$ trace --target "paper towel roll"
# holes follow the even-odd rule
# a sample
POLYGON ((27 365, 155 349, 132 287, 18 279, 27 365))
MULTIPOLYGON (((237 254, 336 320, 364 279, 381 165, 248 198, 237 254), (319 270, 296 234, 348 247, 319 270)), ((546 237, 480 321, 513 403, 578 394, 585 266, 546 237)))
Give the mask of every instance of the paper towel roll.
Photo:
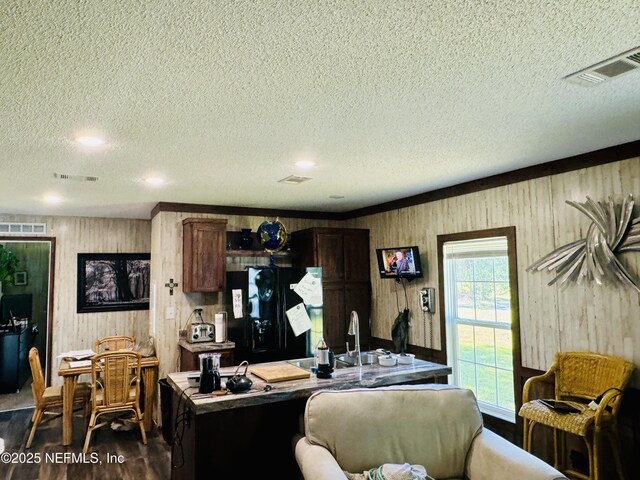
POLYGON ((220 343, 224 342, 226 333, 225 330, 225 323, 224 319, 225 315, 222 313, 218 313, 214 315, 215 335, 215 342, 220 343))

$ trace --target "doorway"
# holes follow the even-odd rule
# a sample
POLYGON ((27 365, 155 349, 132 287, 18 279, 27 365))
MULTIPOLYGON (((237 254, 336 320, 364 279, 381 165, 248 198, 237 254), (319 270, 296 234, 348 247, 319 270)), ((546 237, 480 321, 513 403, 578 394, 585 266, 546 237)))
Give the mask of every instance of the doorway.
POLYGON ((6 237, 0 237, 0 244, 15 255, 18 260, 16 272, 12 283, 3 283, 0 298, 0 354, 3 360, 0 375, 0 411, 33 407, 34 403, 31 392, 31 371, 28 360, 28 353, 32 346, 38 348, 46 383, 50 385, 51 369, 52 311, 55 250, 55 239, 51 237, 6 237))

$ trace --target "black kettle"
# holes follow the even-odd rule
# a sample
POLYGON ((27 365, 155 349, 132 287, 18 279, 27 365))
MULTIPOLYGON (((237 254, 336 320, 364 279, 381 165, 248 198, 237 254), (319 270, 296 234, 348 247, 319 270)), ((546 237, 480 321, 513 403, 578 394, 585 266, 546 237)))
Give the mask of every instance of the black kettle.
POLYGON ((251 379, 246 376, 249 363, 245 360, 238 366, 233 376, 227 380, 226 385, 227 390, 233 393, 245 392, 250 389, 253 383, 251 379), (243 375, 238 374, 239 370, 244 364, 245 368, 243 375))

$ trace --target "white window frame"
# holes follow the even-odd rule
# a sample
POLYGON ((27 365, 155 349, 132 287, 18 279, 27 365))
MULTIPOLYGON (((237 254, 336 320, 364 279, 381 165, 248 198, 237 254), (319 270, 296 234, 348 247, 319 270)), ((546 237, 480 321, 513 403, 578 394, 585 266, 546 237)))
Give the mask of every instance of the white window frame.
MULTIPOLYGON (((509 261, 508 250, 508 238, 504 236, 495 237, 470 239, 461 241, 449 241, 444 243, 443 248, 444 285, 446 338, 448 355, 447 361, 452 370, 450 382, 455 385, 460 385, 459 352, 457 325, 467 325, 491 328, 495 330, 507 330, 514 334, 511 323, 503 322, 469 319, 461 319, 457 317, 457 281, 453 267, 455 258, 461 258, 465 255, 469 258, 485 258, 491 256, 505 256, 509 261), (468 253, 451 256, 447 256, 446 251, 449 244, 460 247, 466 244, 471 245, 484 245, 485 249, 477 248, 469 248, 468 253), (504 241, 504 248, 491 248, 490 244, 495 244, 497 240, 504 241)), ((516 412, 477 399, 481 412, 515 423, 516 417, 516 412)), ((491 365, 486 366, 496 369, 496 399, 499 395, 497 374, 498 370, 511 372, 513 385, 513 378, 516 373, 513 368, 507 369, 491 365)), ((468 362, 483 366, 485 365, 476 361, 476 349, 474 345, 474 362, 468 362)), ((478 379, 476 370, 475 385, 475 390, 478 391, 478 379)), ((510 292, 514 291, 509 276, 508 282, 510 292)), ((477 281, 473 279, 471 283, 475 284, 489 281, 477 281)), ((518 399, 515 390, 513 399, 518 399)), ((496 284, 495 276, 491 283, 496 284)), ((512 356, 515 354, 512 344, 512 356)))

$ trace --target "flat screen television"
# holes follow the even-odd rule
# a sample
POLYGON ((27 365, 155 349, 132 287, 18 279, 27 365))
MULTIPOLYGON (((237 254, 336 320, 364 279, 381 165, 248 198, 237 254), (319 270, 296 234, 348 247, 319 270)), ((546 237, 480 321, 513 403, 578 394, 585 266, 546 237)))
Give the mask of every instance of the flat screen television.
POLYGON ((378 264, 378 268, 381 278, 395 278, 393 279, 405 278, 410 279, 423 277, 423 272, 420 259, 419 248, 416 246, 407 246, 403 247, 391 247, 376 249, 376 253, 378 264))

